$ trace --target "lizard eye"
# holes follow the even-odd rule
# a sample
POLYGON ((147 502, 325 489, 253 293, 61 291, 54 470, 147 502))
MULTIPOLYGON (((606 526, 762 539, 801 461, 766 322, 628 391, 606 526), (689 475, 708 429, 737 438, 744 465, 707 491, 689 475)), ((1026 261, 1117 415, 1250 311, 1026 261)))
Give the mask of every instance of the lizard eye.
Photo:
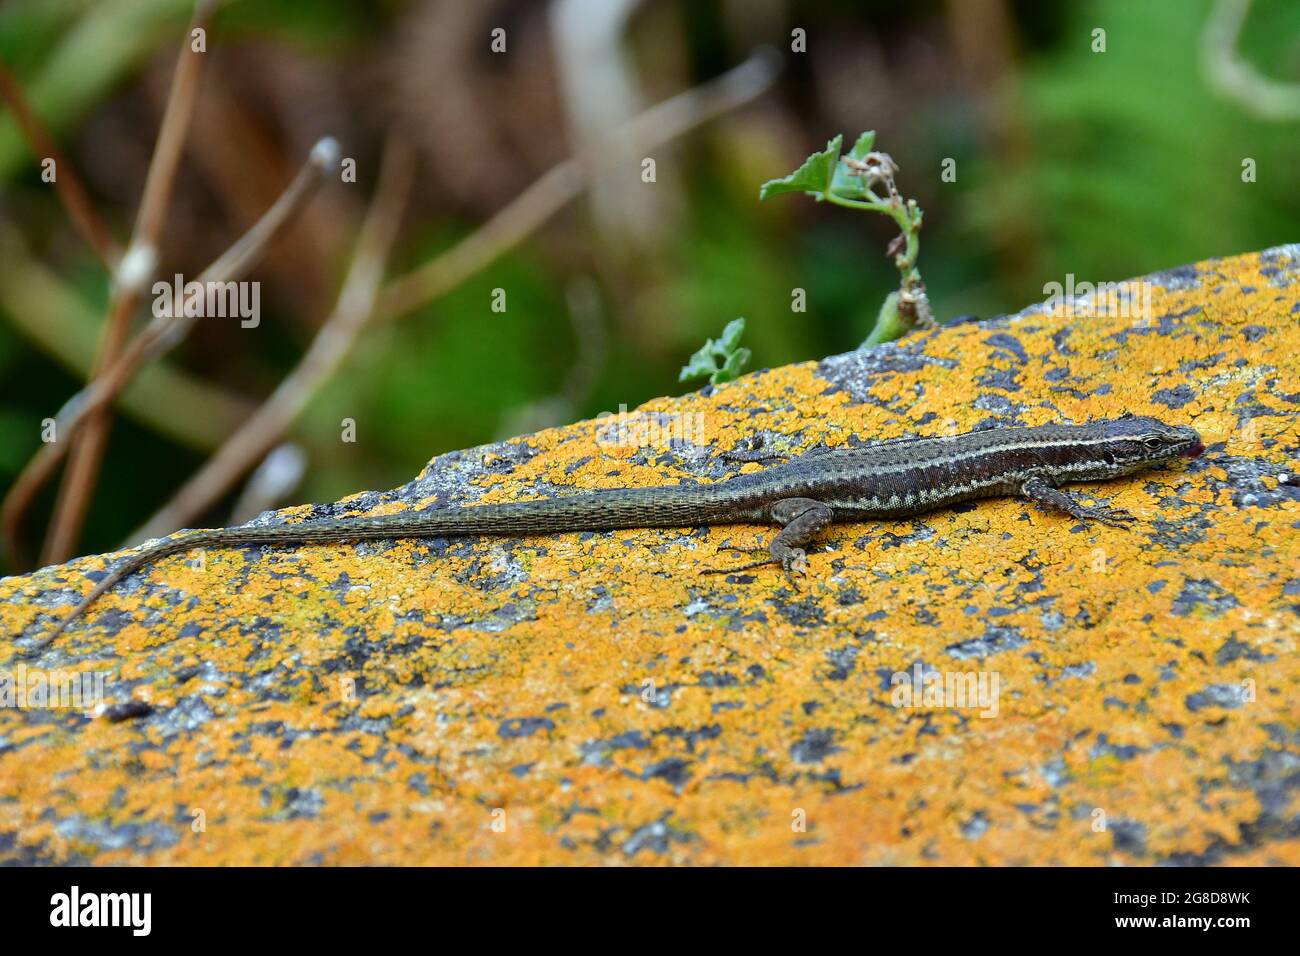
POLYGON ((1142 444, 1149 450, 1157 450, 1161 448, 1162 444, 1162 440, 1157 437, 1145 438, 1142 444))

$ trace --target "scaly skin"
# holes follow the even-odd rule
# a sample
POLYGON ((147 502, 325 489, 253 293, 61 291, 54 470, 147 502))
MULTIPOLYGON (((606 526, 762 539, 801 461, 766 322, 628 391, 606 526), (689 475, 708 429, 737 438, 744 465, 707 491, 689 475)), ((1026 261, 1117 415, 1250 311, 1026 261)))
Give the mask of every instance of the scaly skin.
POLYGON ((767 469, 706 485, 605 489, 556 498, 389 515, 375 518, 314 521, 286 525, 203 530, 144 547, 113 569, 48 636, 31 647, 29 653, 43 649, 83 614, 92 602, 126 576, 166 556, 196 548, 346 542, 380 538, 486 535, 511 537, 576 531, 770 522, 783 527, 764 550, 768 557, 752 564, 703 573, 728 573, 770 563, 779 563, 790 579, 807 568, 804 546, 830 522, 901 518, 979 498, 1016 494, 1081 519, 1090 519, 1124 527, 1134 516, 1115 509, 1085 506, 1056 487, 1063 483, 1114 478, 1183 457, 1193 457, 1203 450, 1200 437, 1191 427, 1169 425, 1152 418, 1127 416, 1085 424, 997 428, 951 437, 903 439, 847 450, 804 455, 767 469))

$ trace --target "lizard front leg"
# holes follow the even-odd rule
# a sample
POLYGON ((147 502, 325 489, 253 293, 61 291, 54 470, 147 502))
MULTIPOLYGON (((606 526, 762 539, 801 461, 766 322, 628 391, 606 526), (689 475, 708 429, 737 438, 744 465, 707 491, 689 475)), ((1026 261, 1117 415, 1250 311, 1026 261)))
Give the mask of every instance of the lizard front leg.
POLYGON ((1030 478, 1023 483, 1020 490, 1021 495, 1049 509, 1060 511, 1083 520, 1097 520, 1110 525, 1123 528, 1137 519, 1130 513, 1121 509, 1100 506, 1092 507, 1084 505, 1073 497, 1052 486, 1040 478, 1030 478))
POLYGON ((739 567, 720 569, 707 569, 701 572, 706 574, 731 573, 747 570, 773 563, 780 564, 792 586, 799 589, 794 573, 806 574, 807 556, 803 547, 834 519, 832 509, 822 502, 807 498, 790 498, 776 501, 769 507, 769 515, 772 521, 783 526, 766 548, 746 549, 729 549, 739 551, 765 551, 768 557, 739 567))

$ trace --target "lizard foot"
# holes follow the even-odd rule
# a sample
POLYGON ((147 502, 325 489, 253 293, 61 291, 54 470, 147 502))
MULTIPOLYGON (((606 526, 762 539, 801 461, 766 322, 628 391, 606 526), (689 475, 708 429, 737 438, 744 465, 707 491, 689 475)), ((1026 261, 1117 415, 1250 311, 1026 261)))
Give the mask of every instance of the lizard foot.
MULTIPOLYGON (((723 546, 719 550, 729 551, 738 554, 771 554, 769 547, 762 544, 750 547, 729 546, 723 546)), ((761 562, 759 564, 772 563, 770 558, 769 561, 761 562)))
POLYGON ((772 564, 780 564, 787 579, 797 592, 801 588, 795 574, 807 576, 807 554, 802 548, 785 548, 778 554, 774 554, 767 548, 726 548, 729 550, 741 553, 761 552, 767 554, 765 558, 741 566, 728 568, 701 569, 700 574, 732 574, 772 564))
POLYGON ((1096 520, 1113 527, 1126 528, 1137 519, 1133 514, 1123 509, 1113 508, 1105 506, 1082 507, 1076 517, 1087 520, 1096 520))

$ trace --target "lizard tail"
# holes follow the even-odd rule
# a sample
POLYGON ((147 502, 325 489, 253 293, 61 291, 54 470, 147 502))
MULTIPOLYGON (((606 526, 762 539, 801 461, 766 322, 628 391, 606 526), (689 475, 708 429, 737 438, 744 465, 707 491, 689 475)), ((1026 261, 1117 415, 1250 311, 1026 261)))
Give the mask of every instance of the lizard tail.
POLYGON ((648 527, 684 527, 712 521, 757 518, 739 499, 699 490, 671 486, 639 489, 615 489, 556 498, 432 510, 413 514, 401 512, 377 517, 307 521, 293 524, 202 530, 141 549, 111 569, 47 636, 28 647, 28 656, 48 648, 97 599, 130 574, 163 557, 202 546, 235 547, 262 544, 326 543, 384 538, 478 535, 512 535, 648 527))
POLYGON ((32 656, 42 651, 56 639, 97 599, 126 577, 145 566, 162 557, 213 542, 215 538, 212 531, 202 531, 182 538, 166 540, 154 546, 145 548, 132 555, 110 570, 82 600, 60 621, 48 635, 28 647, 26 651, 27 656, 32 656))

